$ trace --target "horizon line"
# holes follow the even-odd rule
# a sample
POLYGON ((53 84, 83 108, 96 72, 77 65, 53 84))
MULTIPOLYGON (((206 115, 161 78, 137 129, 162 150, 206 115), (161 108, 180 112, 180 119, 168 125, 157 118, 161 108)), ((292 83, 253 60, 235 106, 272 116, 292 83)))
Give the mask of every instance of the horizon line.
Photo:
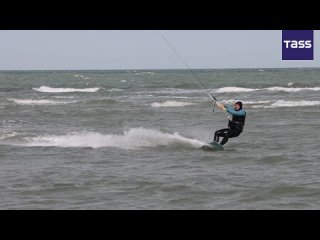
MULTIPOLYGON (((158 68, 160 69, 152 68, 137 68, 135 69, 29 69, 25 70, 19 69, 0 69, 0 71, 138 71, 145 70, 143 71, 150 70, 154 71, 173 70, 184 70, 188 71, 190 69, 180 68, 158 68)), ((249 69, 305 69, 320 68, 320 67, 245 67, 241 68, 191 68, 191 70, 230 70, 249 69)))

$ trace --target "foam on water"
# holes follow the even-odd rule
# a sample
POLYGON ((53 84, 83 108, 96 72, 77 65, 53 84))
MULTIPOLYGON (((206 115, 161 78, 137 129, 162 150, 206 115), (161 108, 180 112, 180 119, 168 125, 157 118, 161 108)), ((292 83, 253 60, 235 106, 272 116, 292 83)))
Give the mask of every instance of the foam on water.
POLYGON ((109 92, 119 92, 124 91, 124 89, 112 88, 110 89, 106 90, 109 92))
POLYGON ((60 93, 77 92, 95 92, 99 90, 101 88, 86 88, 82 89, 68 88, 53 88, 45 86, 41 86, 40 88, 34 88, 32 89, 39 92, 52 93, 60 93))
MULTIPOLYGON (((9 99, 7 100, 12 101, 16 103, 16 104, 23 105, 53 105, 64 104, 73 103, 71 102, 63 102, 59 101, 45 100, 40 100, 24 99, 9 99)), ((73 102, 75 102, 74 100, 73 102)))
POLYGON ((291 87, 292 88, 281 87, 276 86, 274 87, 265 88, 266 90, 271 91, 277 91, 292 92, 309 91, 320 91, 320 87, 304 87, 306 88, 291 87))
POLYGON ((240 92, 251 92, 260 90, 262 89, 250 88, 234 87, 222 87, 224 88, 220 88, 215 91, 218 93, 225 93, 240 92))
POLYGON ((17 136, 17 133, 15 132, 11 132, 13 133, 1 133, 0 136, 0 140, 4 140, 4 139, 13 137, 17 136))
MULTIPOLYGON (((278 91, 291 92, 310 91, 320 91, 320 87, 286 87, 272 86, 274 87, 262 88, 251 88, 233 87, 226 87, 220 88, 215 91, 217 93, 221 93, 246 92, 251 92, 265 90, 269 91, 273 91, 278 92, 278 91)), ((292 86, 294 84, 292 83, 288 83, 288 86, 292 86)))
POLYGON ((320 101, 308 101, 304 100, 300 101, 289 101, 279 100, 273 103, 269 106, 265 106, 264 108, 269 108, 286 107, 292 107, 309 106, 316 106, 320 105, 320 101))
POLYGON ((257 104, 266 104, 271 102, 273 101, 268 100, 252 101, 245 101, 233 99, 229 100, 223 100, 220 102, 227 104, 233 104, 238 101, 240 101, 244 104, 252 105, 257 104))
POLYGON ((140 127, 142 128, 133 128, 125 132, 121 135, 112 134, 108 135, 93 132, 69 134, 61 136, 52 135, 50 136, 43 136, 28 138, 24 139, 28 142, 17 144, 19 145, 31 147, 38 146, 51 146, 67 148, 74 147, 90 147, 94 148, 113 147, 124 149, 137 149, 143 147, 155 147, 159 146, 182 145, 197 148, 207 144, 196 139, 192 139, 182 136, 176 132, 172 134, 170 133, 164 133, 158 130, 152 129, 147 129, 140 127))

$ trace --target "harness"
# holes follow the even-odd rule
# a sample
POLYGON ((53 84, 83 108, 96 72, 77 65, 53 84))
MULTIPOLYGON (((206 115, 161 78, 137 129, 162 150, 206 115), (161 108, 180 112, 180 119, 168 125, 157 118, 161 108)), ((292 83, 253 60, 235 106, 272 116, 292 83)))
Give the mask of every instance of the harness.
POLYGON ((232 119, 230 120, 229 121, 228 127, 233 128, 237 128, 242 131, 245 124, 245 122, 246 116, 237 116, 233 115, 232 119))

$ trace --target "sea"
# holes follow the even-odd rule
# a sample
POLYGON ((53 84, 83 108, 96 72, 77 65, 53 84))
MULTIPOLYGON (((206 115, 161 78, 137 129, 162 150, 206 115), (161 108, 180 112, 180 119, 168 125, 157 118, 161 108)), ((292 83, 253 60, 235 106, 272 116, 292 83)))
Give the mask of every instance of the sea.
POLYGON ((37 210, 127 210, 247 210, 320 209, 320 156, 319 152, 320 126, 320 68, 269 68, 265 69, 204 69, 192 70, 196 78, 187 70, 158 70, 34 71, 0 71, 0 209, 37 210), (240 99, 247 114, 245 129, 239 137, 230 139, 222 151, 206 151, 200 148, 213 140, 214 131, 228 127, 228 118, 226 113, 216 108, 207 93, 213 94, 221 104, 232 105, 240 99))

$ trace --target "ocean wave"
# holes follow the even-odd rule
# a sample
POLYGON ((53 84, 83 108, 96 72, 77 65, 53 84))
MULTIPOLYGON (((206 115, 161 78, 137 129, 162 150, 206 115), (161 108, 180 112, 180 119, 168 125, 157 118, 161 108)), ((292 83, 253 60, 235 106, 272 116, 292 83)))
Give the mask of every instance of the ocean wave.
POLYGON ((262 100, 260 101, 243 101, 243 104, 253 105, 256 104, 266 104, 271 102, 273 101, 267 100, 262 100))
POLYGON ((68 88, 53 88, 45 86, 41 86, 40 88, 34 88, 32 89, 39 92, 52 93, 60 93, 77 92, 95 92, 99 90, 101 88, 86 88, 82 89, 68 88))
POLYGON ((305 87, 301 88, 297 87, 292 87, 288 88, 286 87, 282 87, 274 86, 276 87, 263 88, 269 91, 278 91, 291 92, 308 91, 320 91, 320 87, 305 87))
MULTIPOLYGON (((275 86, 264 88, 248 88, 231 86, 229 87, 225 87, 213 89, 210 88, 206 89, 207 91, 213 93, 211 94, 220 93, 218 94, 227 93, 245 93, 266 91, 281 92, 281 91, 288 92, 310 91, 320 91, 320 87, 285 87, 275 86)), ((201 94, 205 93, 205 90, 201 89, 193 89, 173 88, 163 88, 159 90, 154 90, 139 92, 134 92, 137 94, 146 94, 150 93, 155 94, 197 94, 195 93, 201 94)), ((296 83, 295 85, 291 85, 294 86, 298 86, 296 83)))
POLYGON ((72 96, 53 96, 53 98, 62 99, 73 99, 76 97, 72 96))
POLYGON ((181 99, 201 99, 204 97, 191 97, 177 96, 157 96, 160 97, 166 98, 181 99))
POLYGON ((184 102, 171 101, 167 101, 163 103, 155 102, 150 105, 153 107, 157 107, 155 108, 162 107, 183 107, 188 106, 195 105, 194 103, 184 102))
POLYGON ((133 128, 125 132, 121 135, 109 134, 111 135, 102 135, 104 134, 90 132, 86 133, 78 133, 61 136, 45 136, 26 138, 27 143, 17 144, 30 147, 39 146, 51 146, 67 148, 74 147, 88 147, 95 148, 114 147, 124 149, 136 149, 144 147, 174 146, 178 145, 189 146, 197 148, 207 144, 196 139, 192 139, 182 136, 178 133, 164 133, 158 130, 150 129, 141 128, 133 128))
POLYGON ((260 90, 262 89, 251 88, 235 87, 222 87, 224 88, 220 88, 215 91, 217 93, 224 93, 241 92, 251 92, 260 90))
POLYGON ((154 72, 140 72, 133 74, 136 75, 145 75, 146 74, 150 75, 154 75, 154 72))
POLYGON ((272 102, 271 100, 267 100, 253 101, 248 101, 238 100, 233 99, 229 100, 223 100, 220 102, 227 104, 233 104, 238 101, 241 101, 244 105, 249 104, 247 105, 262 104, 266 104, 272 102))
POLYGON ((119 92, 124 91, 124 89, 112 88, 110 89, 106 90, 109 92, 119 92))
POLYGON ((92 79, 90 78, 85 76, 78 74, 80 75, 75 74, 77 75, 74 75, 74 77, 86 80, 92 79))
POLYGON ((23 105, 53 105, 64 104, 73 103, 76 101, 68 102, 55 101, 49 100, 40 100, 24 99, 9 99, 7 100, 12 101, 16 103, 16 104, 23 105))
MULTIPOLYGON (((244 104, 244 108, 247 105, 252 105, 249 107, 256 108, 271 108, 286 107, 290 107, 309 106, 315 106, 320 105, 320 101, 309 101, 305 100, 297 101, 274 100, 262 100, 258 101, 242 101, 242 103, 244 104)), ((232 99, 230 100, 222 100, 221 103, 228 104, 233 104, 238 101, 240 101, 242 100, 236 100, 232 99)))
MULTIPOLYGON (((309 101, 305 100, 297 101, 289 101, 280 100, 276 101, 269 106, 263 106, 263 108, 270 108, 287 107, 294 107, 311 106, 316 106, 320 105, 320 101, 309 101)), ((254 108, 261 108, 261 106, 254 106, 254 108)))
POLYGON ((15 132, 11 133, 7 133, 1 134, 0 132, 0 140, 3 140, 7 138, 11 138, 16 136, 19 135, 15 132))
MULTIPOLYGON (((320 91, 320 87, 286 87, 272 86, 274 87, 262 88, 251 88, 233 87, 225 87, 215 90, 216 93, 224 93, 243 92, 250 92, 266 90, 269 91, 275 91, 275 92, 279 91, 290 92, 309 91, 320 91)), ((297 86, 297 84, 291 83, 289 83, 288 86, 297 86)))
POLYGON ((85 76, 78 74, 80 75, 76 74, 73 76, 79 78, 84 78, 85 76))
POLYGON ((286 85, 289 87, 297 87, 302 88, 313 87, 305 83, 298 83, 294 82, 290 82, 286 85))

